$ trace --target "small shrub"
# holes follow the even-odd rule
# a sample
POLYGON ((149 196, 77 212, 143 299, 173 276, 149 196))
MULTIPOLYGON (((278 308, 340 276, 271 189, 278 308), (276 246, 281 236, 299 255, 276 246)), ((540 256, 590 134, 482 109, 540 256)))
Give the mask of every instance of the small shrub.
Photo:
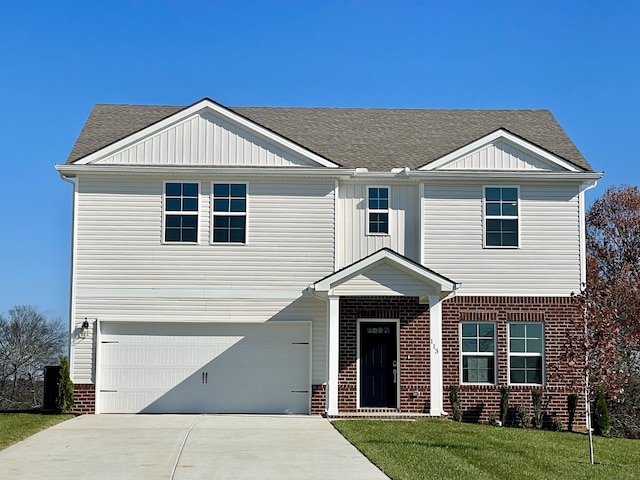
POLYGON ((71 413, 74 403, 73 388, 73 384, 70 379, 70 368, 68 359, 64 356, 60 356, 60 363, 61 367, 60 372, 60 380, 58 386, 58 392, 56 400, 57 409, 62 413, 71 413))
POLYGON ((506 425, 507 419, 508 410, 509 394, 509 390, 510 390, 508 385, 501 385, 500 390, 500 418, 502 425, 506 425))
POLYGON ((490 412, 488 416, 488 424, 491 426, 499 426, 500 424, 498 419, 498 415, 494 412, 490 412))
POLYGON ((515 409, 512 427, 517 428, 522 428, 526 429, 530 426, 530 422, 529 411, 525 406, 518 405, 515 409))
POLYGON ((561 420, 554 414, 549 418, 548 426, 547 428, 552 431, 556 431, 557 432, 562 431, 563 427, 561 420))
POLYGON ((459 391, 459 386, 455 384, 449 385, 449 399, 451 404, 452 410, 452 417, 454 421, 461 421, 462 417, 462 411, 461 406, 458 395, 459 391))
POLYGON ((596 435, 605 436, 609 434, 610 430, 610 418, 608 412, 604 391, 602 386, 598 386, 596 394, 596 398, 592 416, 592 427, 596 435))
POLYGON ((567 400, 568 422, 568 431, 573 432, 573 424, 578 403, 578 395, 574 393, 568 394, 567 400))

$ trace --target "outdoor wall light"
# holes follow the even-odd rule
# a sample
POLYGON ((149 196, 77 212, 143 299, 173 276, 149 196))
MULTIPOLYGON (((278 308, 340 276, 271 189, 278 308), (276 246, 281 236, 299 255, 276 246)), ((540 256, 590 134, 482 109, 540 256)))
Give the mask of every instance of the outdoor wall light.
POLYGON ((81 335, 82 337, 86 337, 88 333, 89 329, 89 323, 86 317, 85 317, 84 321, 81 326, 81 335))

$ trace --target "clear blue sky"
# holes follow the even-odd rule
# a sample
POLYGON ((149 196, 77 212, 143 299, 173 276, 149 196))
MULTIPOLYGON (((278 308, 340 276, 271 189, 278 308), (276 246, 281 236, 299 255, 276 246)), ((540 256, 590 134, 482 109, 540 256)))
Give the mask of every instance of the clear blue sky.
POLYGON ((18 304, 36 304, 50 317, 68 318, 71 186, 61 181, 52 165, 64 162, 94 103, 119 103, 187 105, 207 96, 227 106, 304 106, 438 108, 545 108, 550 109, 596 171, 606 171, 606 177, 588 199, 594 200, 611 184, 640 184, 640 2, 580 0, 510 1, 314 1, 249 2, 243 1, 31 1, 0 2, 0 158, 3 170, 2 195, 3 214, 0 229, 0 312, 18 304))

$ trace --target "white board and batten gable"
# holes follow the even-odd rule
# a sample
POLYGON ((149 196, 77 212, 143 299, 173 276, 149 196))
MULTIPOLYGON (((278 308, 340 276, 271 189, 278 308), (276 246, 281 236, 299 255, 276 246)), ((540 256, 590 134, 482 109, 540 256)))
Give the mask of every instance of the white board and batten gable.
POLYGON ((323 167, 336 168, 338 165, 228 109, 208 99, 204 99, 162 120, 74 162, 78 165, 86 164, 107 165, 156 165, 201 166, 275 167, 323 167))
POLYGON ((420 168, 420 170, 432 170, 445 171, 454 170, 516 171, 565 172, 579 172, 583 170, 552 153, 526 140, 503 129, 499 129, 494 132, 452 152, 431 163, 420 168))
POLYGON ((409 296, 426 297, 432 295, 438 295, 447 296, 459 286, 454 282, 434 272, 387 248, 384 248, 315 283, 310 287, 317 293, 324 293, 337 296, 409 296))

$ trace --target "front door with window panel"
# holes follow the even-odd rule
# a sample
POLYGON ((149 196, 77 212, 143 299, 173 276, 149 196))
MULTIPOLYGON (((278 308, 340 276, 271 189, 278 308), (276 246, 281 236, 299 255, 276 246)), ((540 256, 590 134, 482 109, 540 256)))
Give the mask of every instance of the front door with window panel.
POLYGON ((360 407, 370 407, 395 408, 397 404, 398 363, 397 356, 397 323, 379 322, 361 322, 360 327, 360 407))

